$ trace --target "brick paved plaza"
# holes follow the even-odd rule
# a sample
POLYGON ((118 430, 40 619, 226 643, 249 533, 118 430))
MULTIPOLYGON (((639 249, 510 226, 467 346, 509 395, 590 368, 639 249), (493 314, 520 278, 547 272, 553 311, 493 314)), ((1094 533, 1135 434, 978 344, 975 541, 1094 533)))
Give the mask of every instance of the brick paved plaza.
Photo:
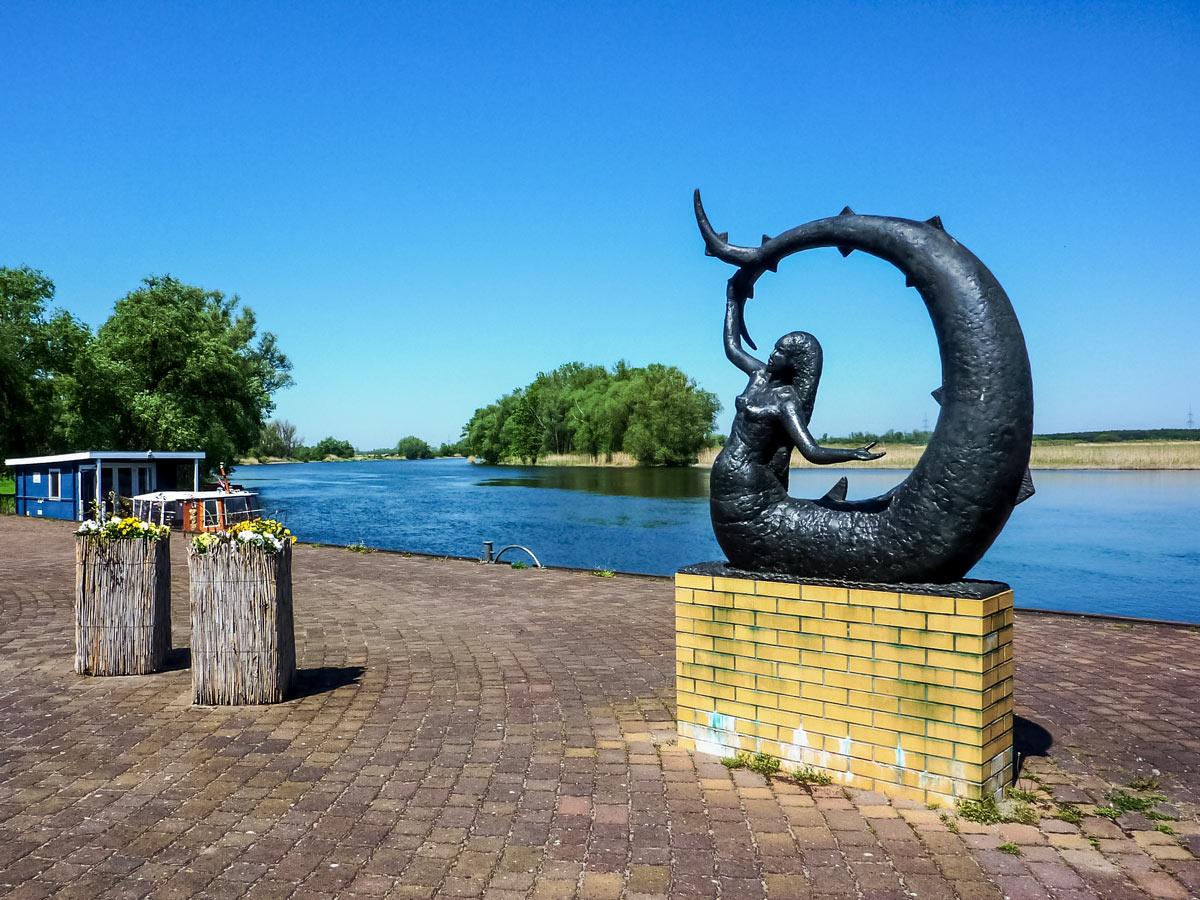
POLYGON ((300 691, 284 705, 204 709, 190 705, 186 558, 181 537, 172 538, 174 668, 142 677, 88 678, 73 674, 73 555, 71 523, 0 518, 0 896, 96 898, 630 898, 1047 898, 1200 897, 1200 630, 1023 613, 1016 617, 1016 707, 1027 750, 1021 787, 1035 793, 1039 824, 978 825, 947 810, 725 768, 717 758, 684 752, 674 744, 674 590, 670 580, 487 566, 461 561, 298 545, 293 563, 300 691), (1165 821, 1128 811, 1115 821, 1088 813, 1112 791, 1137 777, 1157 777, 1165 821), (1049 816, 1069 803, 1083 814, 1079 825, 1049 816))

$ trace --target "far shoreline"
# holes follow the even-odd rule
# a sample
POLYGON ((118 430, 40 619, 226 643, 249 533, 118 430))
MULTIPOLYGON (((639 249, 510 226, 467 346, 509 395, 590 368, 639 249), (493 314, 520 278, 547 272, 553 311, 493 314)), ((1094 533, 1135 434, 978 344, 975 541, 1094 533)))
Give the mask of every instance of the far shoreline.
MULTIPOLYGON (((1029 468, 1036 471, 1071 470, 1182 471, 1200 470, 1200 441, 1127 441, 1123 442, 1088 443, 1034 442, 1029 468)), ((843 463, 837 468, 884 469, 912 469, 926 448, 922 445, 890 445, 879 444, 878 448, 887 452, 880 460, 843 463)), ((626 453, 615 453, 611 459, 591 457, 585 454, 558 454, 542 457, 533 465, 544 467, 632 468, 637 462, 626 453)), ((351 458, 318 460, 318 462, 341 462, 395 460, 422 462, 399 456, 356 456, 351 458)), ((271 458, 265 462, 249 458, 237 462, 237 468, 302 462, 294 459, 271 458)), ((710 468, 721 448, 709 448, 702 451, 693 467, 710 468)), ((818 468, 794 451, 791 468, 818 468)), ((531 464, 515 459, 503 460, 500 465, 522 466, 531 464)), ((435 459, 464 458, 475 463, 475 457, 435 457, 435 459)))

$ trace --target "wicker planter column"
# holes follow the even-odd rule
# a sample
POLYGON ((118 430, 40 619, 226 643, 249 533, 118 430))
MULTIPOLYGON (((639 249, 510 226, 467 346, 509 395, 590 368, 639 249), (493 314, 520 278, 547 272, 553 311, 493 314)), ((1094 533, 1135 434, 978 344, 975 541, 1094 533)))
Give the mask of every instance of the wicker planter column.
POLYGON ((171 649, 170 596, 170 557, 169 540, 140 538, 108 540, 80 535, 76 537, 76 648, 75 671, 80 674, 103 676, 147 674, 164 668, 171 649))
POLYGON ((271 552, 236 542, 220 543, 200 553, 190 544, 188 550, 192 635, 191 662, 194 703, 200 705, 234 705, 274 703, 284 700, 296 675, 291 583, 291 543, 286 541, 281 549, 271 552))

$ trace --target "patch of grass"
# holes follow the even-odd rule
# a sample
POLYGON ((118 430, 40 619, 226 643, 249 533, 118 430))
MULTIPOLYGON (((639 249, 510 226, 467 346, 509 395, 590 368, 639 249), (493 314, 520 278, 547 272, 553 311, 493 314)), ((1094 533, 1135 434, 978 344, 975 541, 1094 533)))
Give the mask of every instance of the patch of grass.
POLYGON ((942 813, 939 817, 942 822, 950 832, 957 834, 959 831, 957 821, 953 816, 948 813, 942 813))
POLYGON ((522 561, 515 561, 510 564, 512 569, 519 570, 528 569, 528 564, 522 561))
POLYGON ((1008 797, 1018 802, 1034 803, 1038 802, 1039 798, 1036 792, 1013 788, 1008 791, 1008 797))
POLYGON ((926 810, 935 810, 941 808, 941 803, 937 801, 926 802, 926 810))
POLYGON ((1022 856, 1022 849, 1016 844, 1012 842, 1006 842, 999 845, 997 849, 1002 852, 1015 856, 1022 856))
POLYGON ((746 767, 755 772, 764 776, 770 776, 779 772, 781 768, 781 763, 779 759, 768 754, 762 753, 755 753, 746 767))
POLYGON ((1099 839, 1093 837, 1088 839, 1089 844, 1095 849, 1099 849, 1100 843, 1099 839))
POLYGON ((806 765, 795 769, 791 773, 793 777, 797 782, 821 785, 827 785, 832 784, 832 776, 825 772, 806 765))
POLYGON ((1121 815, 1121 811, 1111 806, 1098 806, 1093 811, 1094 815, 1115 820, 1121 815))
POLYGON ((1072 824, 1079 825, 1083 817, 1082 813, 1077 806, 1065 802, 1051 817, 1072 824))
POLYGON ((366 546, 364 542, 362 540, 356 544, 348 545, 345 549, 350 552, 359 553, 371 553, 376 552, 376 548, 366 546))
POLYGON ((748 768, 751 756, 745 752, 740 752, 732 757, 723 757, 720 761, 727 769, 735 769, 748 768))
POLYGON ((1011 814, 1004 817, 1006 821, 1014 821, 1022 824, 1031 825, 1035 825, 1040 821, 1040 816, 1035 808, 1026 802, 1018 801, 1013 806, 1011 814))
POLYGON ((604 569, 597 569, 590 572, 592 576, 603 578, 611 578, 615 577, 616 571, 604 569))
POLYGON ((1128 786, 1133 790, 1138 791, 1151 791, 1159 787, 1159 782, 1157 778, 1140 776, 1134 778, 1130 781, 1128 786))
POLYGON ((1153 810, 1149 810, 1144 814, 1147 819, 1154 821, 1179 821, 1178 816, 1170 815, 1153 810))
POLYGON ((961 799, 956 802, 956 812, 959 817, 982 824, 997 824, 1004 820, 996 801, 991 796, 978 801, 961 799))
POLYGON ((1154 831, 1169 835, 1174 835, 1175 833, 1174 829, 1162 821, 1155 825, 1154 831))
POLYGON ((1152 810, 1157 803, 1166 799, 1165 795, 1154 793, 1143 796, 1136 796, 1129 794, 1122 790, 1118 789, 1111 792, 1106 796, 1110 805, 1121 811, 1146 812, 1152 810))

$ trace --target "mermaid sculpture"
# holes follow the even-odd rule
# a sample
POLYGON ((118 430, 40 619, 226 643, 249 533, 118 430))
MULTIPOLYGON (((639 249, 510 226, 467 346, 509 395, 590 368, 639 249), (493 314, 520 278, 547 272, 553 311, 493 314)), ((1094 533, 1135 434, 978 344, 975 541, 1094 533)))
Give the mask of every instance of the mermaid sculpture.
POLYGON ((961 579, 986 551, 1017 504, 1033 492, 1027 469, 1032 435, 1032 386, 1023 336, 1004 290, 978 259, 945 232, 937 218, 925 222, 857 215, 847 208, 841 215, 797 227, 754 248, 733 246, 710 226, 696 191, 694 206, 707 253, 740 267, 728 284, 724 336, 726 354, 751 380, 737 400, 732 432, 712 469, 710 503, 714 532, 730 563, 738 569, 813 578, 879 583, 944 583, 961 579), (904 481, 881 497, 847 502, 845 477, 820 500, 794 499, 787 494, 788 467, 793 447, 817 465, 880 458, 871 445, 851 450, 818 446, 808 428, 822 365, 821 346, 811 334, 795 331, 780 339, 765 364, 743 350, 742 337, 754 348, 744 324, 744 306, 756 280, 790 254, 821 245, 836 247, 846 256, 856 248, 894 263, 921 294, 935 326, 943 363, 943 387, 933 393, 942 407, 933 437, 919 463, 904 481))

